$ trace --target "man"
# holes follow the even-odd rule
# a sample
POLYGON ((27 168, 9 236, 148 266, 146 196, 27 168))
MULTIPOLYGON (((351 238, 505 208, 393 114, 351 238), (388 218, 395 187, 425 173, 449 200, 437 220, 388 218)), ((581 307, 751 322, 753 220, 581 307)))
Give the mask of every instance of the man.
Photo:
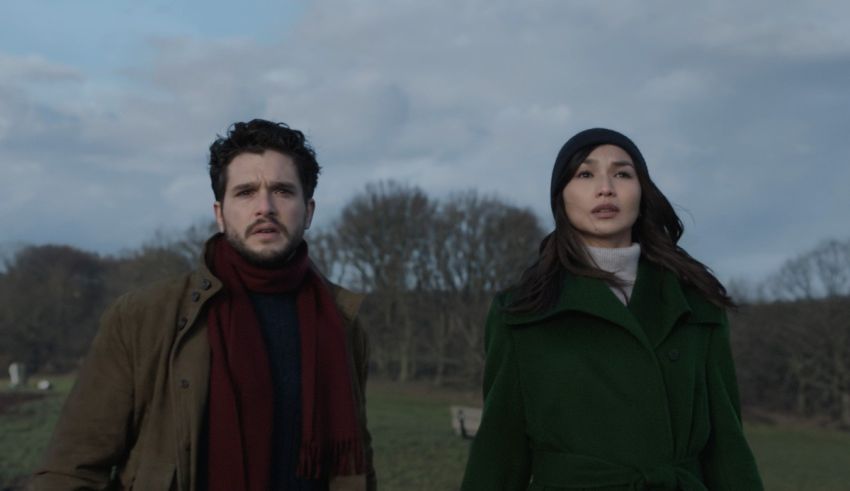
POLYGON ((60 417, 43 464, 30 483, 35 490, 129 488, 144 490, 201 489, 236 491, 375 489, 370 436, 367 430, 364 393, 368 362, 368 342, 356 316, 362 297, 326 282, 310 261, 303 233, 309 228, 315 208, 313 194, 320 169, 313 151, 300 131, 257 118, 247 123, 236 123, 210 146, 209 171, 215 196, 214 213, 220 232, 209 240, 197 271, 123 296, 104 314, 101 326, 60 417))

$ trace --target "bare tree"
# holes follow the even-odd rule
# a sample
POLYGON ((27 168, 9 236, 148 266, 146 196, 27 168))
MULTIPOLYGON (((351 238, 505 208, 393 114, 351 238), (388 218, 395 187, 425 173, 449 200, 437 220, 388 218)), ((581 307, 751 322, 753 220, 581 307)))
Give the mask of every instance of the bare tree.
POLYGON ((827 297, 850 295, 850 240, 841 241, 835 240, 828 240, 820 244, 813 249, 787 261, 780 267, 779 271, 768 279, 768 289, 772 294, 773 298, 779 300, 802 300, 827 297))
POLYGON ((142 248, 149 249, 167 249, 184 257, 189 264, 193 266, 200 262, 201 255, 204 251, 204 245, 209 238, 219 230, 214 220, 206 220, 192 224, 179 234, 170 234, 160 231, 157 232, 152 240, 144 244, 142 248))
POLYGON ((743 396, 754 404, 769 410, 790 411, 799 415, 834 422, 850 429, 850 241, 829 240, 785 262, 776 273, 768 278, 765 289, 771 292, 771 302, 754 303, 746 307, 747 314, 734 316, 737 352, 747 354, 739 359, 743 396))
POLYGON ((139 249, 128 251, 116 257, 103 257, 63 245, 32 246, 20 248, 12 259, 6 260, 6 271, 0 277, 0 359, 14 357, 35 367, 60 370, 74 367, 87 349, 96 330, 98 319, 106 305, 119 295, 131 289, 189 270, 199 258, 203 242, 208 236, 204 226, 197 225, 189 228, 183 235, 168 236, 160 233, 139 249))
POLYGON ((829 240, 817 247, 812 253, 814 269, 824 295, 828 297, 850 295, 850 241, 842 242, 835 240, 829 240))
MULTIPOLYGON (((121 256, 104 259, 105 274, 104 279, 107 293, 106 300, 110 301, 119 295, 133 289, 143 287, 160 280, 189 271, 195 264, 189 259, 180 246, 173 248, 165 246, 155 246, 147 245, 137 250, 126 252, 121 256)), ((194 255, 199 256, 199 252, 194 255)))
POLYGON ((441 208, 435 224, 435 239, 432 244, 435 270, 435 287, 442 292, 440 309, 441 315, 433 330, 433 345, 438 363, 434 383, 441 383, 446 359, 447 339, 455 335, 461 341, 462 365, 467 368, 467 380, 476 380, 483 367, 483 333, 485 317, 493 295, 517 280, 523 268, 530 262, 543 233, 537 218, 531 211, 511 206, 493 197, 483 197, 473 190, 451 196, 441 208))
POLYGON ((344 210, 335 229, 338 237, 337 246, 343 263, 350 265, 353 271, 353 282, 373 294, 373 300, 381 317, 375 324, 384 328, 375 335, 382 343, 373 343, 377 359, 392 358, 397 364, 397 380, 407 381, 415 370, 414 325, 407 293, 416 286, 415 266, 426 249, 429 228, 435 213, 434 204, 421 189, 390 181, 367 185, 366 191, 354 197, 344 210), (394 349, 395 356, 387 357, 384 349, 394 349))
POLYGON ((328 279, 337 283, 342 283, 347 280, 348 264, 345 257, 343 248, 340 246, 338 237, 333 230, 311 230, 307 240, 310 246, 310 257, 319 269, 328 279))
POLYGON ((803 255, 785 262, 778 271, 769 280, 769 291, 773 294, 774 298, 787 300, 800 299, 811 299, 815 297, 816 288, 813 273, 811 258, 807 255, 803 255))
POLYGON ((363 313, 372 321, 376 368, 403 381, 428 372, 435 384, 442 384, 449 367, 466 381, 476 380, 483 365, 483 325, 492 296, 518 278, 523 267, 530 261, 543 233, 533 212, 509 205, 493 197, 484 197, 473 191, 458 193, 441 202, 430 200, 421 189, 390 182, 371 184, 347 205, 333 232, 319 237, 323 243, 334 249, 334 253, 323 253, 335 267, 344 269, 347 281, 373 294, 363 313))
POLYGON ((18 251, 13 259, 7 262, 7 271, 0 279, 0 351, 7 356, 13 356, 35 368, 53 367, 58 369, 72 365, 83 353, 96 328, 97 314, 102 306, 104 293, 103 266, 97 256, 68 246, 46 245, 26 247, 18 251))

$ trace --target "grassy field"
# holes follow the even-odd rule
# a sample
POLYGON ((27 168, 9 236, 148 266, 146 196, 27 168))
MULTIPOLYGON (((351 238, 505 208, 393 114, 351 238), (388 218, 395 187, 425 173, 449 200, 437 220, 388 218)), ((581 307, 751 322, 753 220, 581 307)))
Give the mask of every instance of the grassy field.
POLYGON ((49 438, 63 401, 72 383, 72 377, 56 377, 50 379, 55 388, 46 395, 34 389, 7 390, 8 380, 0 380, 0 491, 11 489, 19 489, 24 477, 30 472, 38 460, 49 438))
POLYGON ((823 491, 850 491, 850 434, 820 429, 770 426, 752 426, 747 428, 748 438, 758 461, 766 489, 770 491, 812 490, 823 491))
MULTIPOLYGON (((455 436, 450 429, 449 405, 476 403, 475 397, 470 393, 433 389, 425 386, 372 382, 368 395, 370 427, 374 438, 375 461, 381 491, 437 491, 457 489, 462 475, 469 443, 455 436)), ((780 491, 793 490, 844 491, 850 488, 850 434, 807 428, 763 426, 749 426, 747 430, 764 478, 766 489, 780 491)), ((56 388, 49 396, 8 405, 0 405, 0 491, 18 488, 22 483, 21 477, 27 474, 37 462, 50 433, 63 398, 71 383, 69 378, 54 380, 56 388)), ((14 397, 26 399, 35 391, 18 391, 14 397)), ((0 389, 0 400, 9 400, 11 391, 0 389)))
POLYGON ((390 384, 372 383, 367 394, 369 425, 373 438, 376 471, 378 475, 379 487, 382 491, 451 490, 459 488, 470 442, 453 434, 450 424, 449 406, 453 404, 476 404, 476 398, 469 394, 432 390, 425 386, 401 386, 390 384))

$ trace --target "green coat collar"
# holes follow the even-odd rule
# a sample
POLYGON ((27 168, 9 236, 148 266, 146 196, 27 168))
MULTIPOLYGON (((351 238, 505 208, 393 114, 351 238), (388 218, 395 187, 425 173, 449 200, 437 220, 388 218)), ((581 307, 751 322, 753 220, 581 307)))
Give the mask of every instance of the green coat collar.
POLYGON ((673 273, 641 258, 635 285, 628 306, 624 306, 602 280, 567 273, 556 305, 547 311, 522 314, 505 314, 505 321, 508 325, 519 328, 537 324, 565 312, 577 312, 600 318, 622 327, 645 344, 655 348, 666 337, 683 316, 687 316, 690 323, 718 324, 722 321, 723 311, 690 289, 684 289, 673 273))

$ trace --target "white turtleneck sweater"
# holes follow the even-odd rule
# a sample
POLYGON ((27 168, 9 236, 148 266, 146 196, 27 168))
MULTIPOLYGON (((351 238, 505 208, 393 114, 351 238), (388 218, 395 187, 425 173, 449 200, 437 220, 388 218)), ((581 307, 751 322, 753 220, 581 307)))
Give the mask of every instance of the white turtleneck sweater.
POLYGON ((624 282, 624 286, 621 288, 609 283, 608 286, 619 300, 625 305, 628 301, 632 292, 637 273, 638 263, 641 251, 639 243, 634 243, 630 246, 622 248, 604 248, 587 246, 588 252, 598 267, 604 271, 612 273, 619 279, 624 282))

